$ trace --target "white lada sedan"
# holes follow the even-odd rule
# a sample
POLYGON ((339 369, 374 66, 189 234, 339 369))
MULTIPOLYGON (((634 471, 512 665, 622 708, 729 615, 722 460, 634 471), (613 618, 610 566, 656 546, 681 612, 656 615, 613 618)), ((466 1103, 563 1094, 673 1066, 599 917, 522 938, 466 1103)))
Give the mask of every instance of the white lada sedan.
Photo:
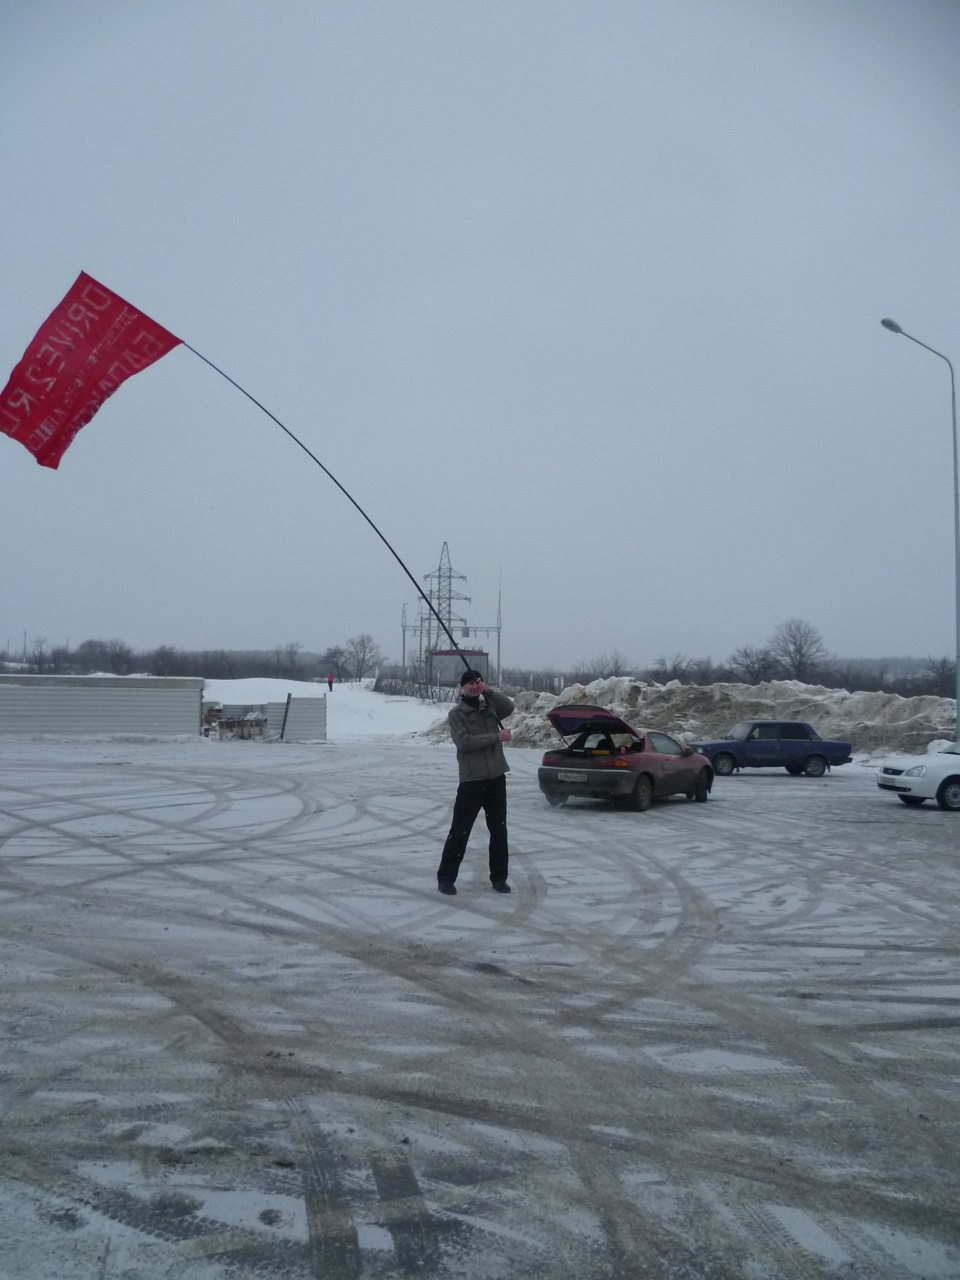
POLYGON ((877 776, 877 785, 882 790, 896 793, 901 802, 912 807, 920 806, 928 799, 935 799, 941 809, 960 812, 960 744, 952 744, 938 752, 922 756, 907 755, 891 757, 882 763, 877 776))

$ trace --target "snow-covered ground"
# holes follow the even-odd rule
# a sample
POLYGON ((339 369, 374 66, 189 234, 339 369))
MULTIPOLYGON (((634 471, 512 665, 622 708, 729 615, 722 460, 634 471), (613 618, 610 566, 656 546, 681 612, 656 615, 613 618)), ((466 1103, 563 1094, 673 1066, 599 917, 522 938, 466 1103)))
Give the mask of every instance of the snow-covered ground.
POLYGON ((377 694, 370 687, 371 681, 335 683, 332 691, 323 683, 258 678, 237 680, 207 680, 204 687, 204 701, 236 705, 262 705, 285 700, 288 693, 298 697, 327 697, 327 736, 330 741, 342 742, 415 735, 427 730, 439 721, 445 726, 448 707, 410 697, 396 697, 377 694))
POLYGON ((956 1280, 960 1275, 960 983, 960 819, 929 806, 912 812, 876 789, 874 767, 856 762, 815 780, 765 770, 718 780, 707 805, 670 801, 639 815, 585 802, 551 810, 536 789, 537 750, 508 748, 512 896, 490 892, 482 822, 471 840, 455 899, 437 895, 434 875, 457 781, 452 745, 420 736, 439 709, 343 685, 330 694, 327 743, 0 740, 0 957, 4 990, 0 1076, 5 1118, 0 1176, 0 1280, 343 1280, 347 1277, 584 1280, 956 1280))

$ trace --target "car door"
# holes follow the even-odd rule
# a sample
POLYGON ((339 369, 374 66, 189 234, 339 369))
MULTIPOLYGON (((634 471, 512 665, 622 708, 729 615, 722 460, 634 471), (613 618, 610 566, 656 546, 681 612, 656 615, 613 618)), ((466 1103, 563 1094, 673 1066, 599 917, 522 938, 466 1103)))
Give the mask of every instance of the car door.
POLYGON ((780 763, 779 754, 778 724, 757 724, 750 730, 744 747, 746 764, 751 767, 768 767, 780 763))
POLYGON ((779 728, 780 740, 780 763, 786 766, 793 764, 801 765, 805 763, 810 751, 810 736, 808 727, 804 723, 783 723, 779 728))
POLYGON ((666 733, 652 731, 647 734, 651 748, 658 756, 658 794, 665 795, 693 790, 695 784, 693 776, 694 770, 692 753, 685 754, 682 745, 666 733))

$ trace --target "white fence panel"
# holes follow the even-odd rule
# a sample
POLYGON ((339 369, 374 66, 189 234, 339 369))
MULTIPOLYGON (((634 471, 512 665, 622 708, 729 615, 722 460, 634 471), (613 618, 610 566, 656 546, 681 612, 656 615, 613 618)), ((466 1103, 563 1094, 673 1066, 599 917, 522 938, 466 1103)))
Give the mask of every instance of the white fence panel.
POLYGON ((143 734, 151 736, 200 735, 203 680, 188 678, 154 678, 0 675, 0 733, 8 735, 39 734, 62 735, 143 734))
MULTIPOLYGON (((275 741, 310 741, 326 739, 326 695, 314 697, 290 697, 285 701, 268 702, 264 704, 222 705, 221 716, 223 720, 238 720, 252 713, 264 717, 262 732, 264 738, 275 741)), ((259 730, 250 736, 261 736, 259 730)))
POLYGON ((288 704, 286 719, 282 735, 284 741, 302 741, 325 740, 327 735, 327 725, 326 721, 327 703, 326 695, 321 697, 291 697, 288 704))

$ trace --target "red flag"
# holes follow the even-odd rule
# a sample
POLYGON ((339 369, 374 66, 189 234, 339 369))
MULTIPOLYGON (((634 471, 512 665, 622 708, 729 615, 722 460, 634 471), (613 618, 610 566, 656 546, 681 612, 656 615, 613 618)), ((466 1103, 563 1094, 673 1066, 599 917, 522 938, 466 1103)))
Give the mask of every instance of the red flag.
POLYGON ((182 341, 85 273, 81 273, 67 295, 42 325, 0 395, 0 431, 23 444, 42 465, 55 469, 78 431, 90 421, 104 402, 128 377, 150 366, 182 341))

